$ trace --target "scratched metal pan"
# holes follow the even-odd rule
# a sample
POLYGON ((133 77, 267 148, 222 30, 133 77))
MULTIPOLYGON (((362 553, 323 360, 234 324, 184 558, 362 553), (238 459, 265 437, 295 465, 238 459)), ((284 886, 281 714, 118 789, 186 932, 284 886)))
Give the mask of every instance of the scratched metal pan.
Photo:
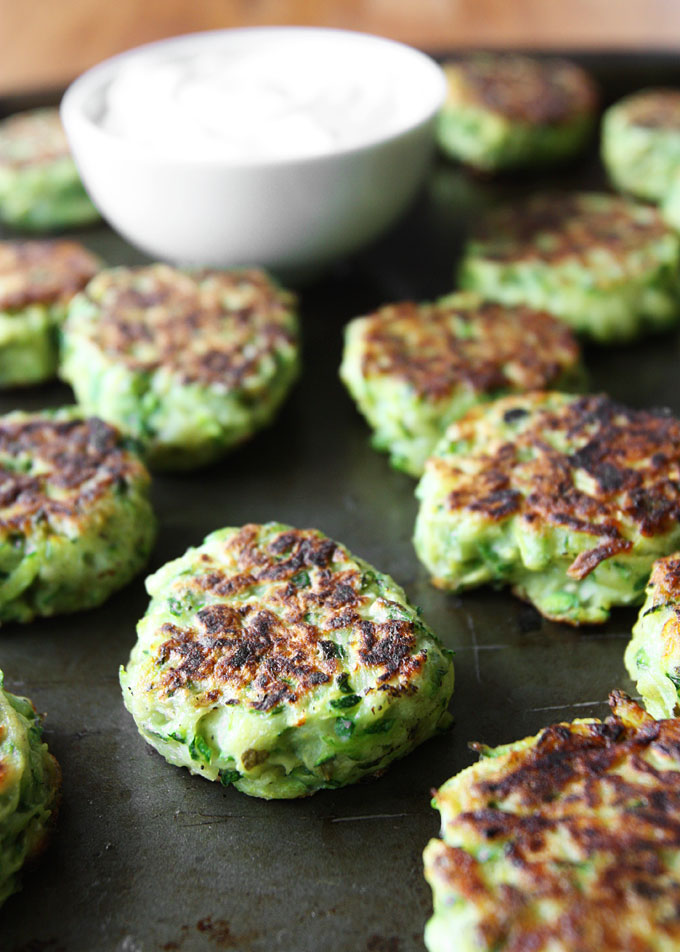
MULTIPOLYGON (((451 290, 453 265, 468 224, 489 204, 540 185, 603 186, 595 149, 581 164, 537 181, 535 177, 492 183, 439 163, 412 214, 384 241, 363 255, 340 264, 315 285, 301 289, 306 351, 304 376, 276 424, 239 451, 206 471, 155 479, 154 498, 161 528, 151 567, 177 556, 215 527, 273 519, 322 529, 401 582, 456 658, 455 727, 391 768, 382 779, 298 801, 268 802, 252 799, 168 765, 140 739, 121 702, 116 671, 133 644, 135 623, 146 607, 141 579, 96 611, 1 630, 0 661, 9 689, 29 695, 47 716, 46 736, 63 769, 63 803, 52 847, 0 914, 0 952, 199 952, 233 948, 242 952, 423 952, 422 930, 430 909, 430 895, 422 877, 421 851, 438 826, 429 790, 473 761, 466 743, 473 738, 493 744, 530 734, 552 720, 605 713, 604 702, 611 687, 631 688, 621 658, 635 613, 621 610, 603 627, 581 631, 545 621, 508 594, 482 589, 458 598, 433 590, 415 557, 410 540, 416 510, 412 482, 369 448, 367 430, 337 380, 343 322, 390 299, 431 297, 451 290)), ((590 351, 587 356, 594 386, 636 406, 668 405, 680 412, 678 333, 626 348, 590 351)), ((583 59, 602 81, 608 99, 648 84, 680 84, 680 64, 667 57, 595 56, 583 59)), ((77 236, 113 265, 144 260, 103 226, 77 236)), ((0 398, 0 410, 50 406, 71 400, 70 390, 57 384, 0 398)), ((3 103, 5 112, 30 104, 19 99, 3 103)))

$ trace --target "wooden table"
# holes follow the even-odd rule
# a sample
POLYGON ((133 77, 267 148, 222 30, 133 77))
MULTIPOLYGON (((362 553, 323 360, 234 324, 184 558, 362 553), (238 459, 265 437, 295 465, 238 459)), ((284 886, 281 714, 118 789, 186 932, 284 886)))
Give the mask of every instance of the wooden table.
POLYGON ((580 49, 680 49, 680 0, 194 0, 116 0, 107 3, 100 0, 0 0, 0 94, 64 85, 85 68, 114 53, 154 39, 196 30, 264 24, 322 25, 365 31, 392 37, 435 52, 460 47, 504 47, 580 49))

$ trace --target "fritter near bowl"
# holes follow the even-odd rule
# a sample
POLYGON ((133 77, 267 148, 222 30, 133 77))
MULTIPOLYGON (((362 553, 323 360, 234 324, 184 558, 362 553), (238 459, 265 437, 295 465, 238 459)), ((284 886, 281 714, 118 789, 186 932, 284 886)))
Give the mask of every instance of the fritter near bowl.
POLYGON ((209 271, 185 271, 157 264, 138 268, 116 268, 100 272, 72 302, 63 332, 61 376, 72 385, 79 403, 86 411, 108 420, 139 441, 152 468, 185 469, 211 462, 270 422, 289 391, 299 368, 298 326, 295 297, 257 270, 209 271))
POLYGON ((602 131, 602 158, 612 183, 618 188, 643 199, 660 202, 666 197, 680 165, 680 90, 659 88, 638 91, 614 104, 604 113, 602 131))
POLYGON ((442 840, 431 840, 424 853, 425 875, 434 892, 434 914, 427 925, 425 939, 429 952, 668 952, 680 947, 680 719, 656 721, 622 693, 614 692, 610 699, 612 714, 603 722, 591 718, 553 725, 533 737, 497 748, 474 745, 482 760, 446 782, 433 799, 442 819, 442 840))
POLYGON ((638 690, 648 711, 656 718, 668 718, 677 715, 680 705, 678 693, 680 689, 680 553, 676 552, 655 562, 646 591, 646 597, 625 653, 625 665, 632 679, 636 681, 638 690))
POLYGON ((585 378, 577 342, 564 324, 544 313, 536 312, 524 307, 508 307, 484 301, 474 294, 459 292, 431 304, 401 303, 384 307, 347 325, 340 376, 374 431, 373 446, 390 453, 391 464, 417 477, 422 474, 425 462, 449 424, 477 404, 507 393, 541 389, 581 390, 585 378))
POLYGON ((583 150, 594 128, 598 99, 596 87, 588 73, 573 62, 554 58, 540 59, 512 53, 475 53, 443 64, 448 83, 447 98, 440 112, 437 131, 439 145, 448 156, 478 169, 488 171, 537 166, 567 159, 583 150))
POLYGON ((152 602, 138 626, 138 641, 121 676, 124 701, 143 737, 171 763, 256 797, 289 798, 309 795, 323 788, 339 787, 379 773, 451 721, 446 709, 453 690, 453 666, 449 656, 394 582, 317 530, 297 530, 277 523, 216 530, 198 547, 162 567, 146 581, 152 602))
POLYGON ((99 219, 99 213, 90 200, 81 182, 56 108, 42 108, 12 115, 0 122, 0 219, 14 227, 32 231, 47 231, 88 224, 99 219))
POLYGON ((110 594, 131 580, 146 562, 154 536, 155 523, 149 500, 149 474, 137 455, 128 448, 119 431, 97 418, 83 419, 74 408, 30 414, 17 411, 0 418, 0 621, 28 621, 33 618, 89 608, 101 604, 110 594))
POLYGON ((414 541, 418 555, 441 588, 459 590, 487 583, 510 584, 517 595, 530 601, 545 617, 577 625, 606 621, 613 606, 641 603, 654 560, 680 547, 680 422, 664 411, 631 410, 602 395, 574 396, 557 393, 535 393, 504 398, 470 411, 463 419, 451 425, 429 461, 417 491, 420 502, 414 541))
POLYGON ((56 376, 58 359, 58 330, 64 319, 69 302, 99 270, 100 260, 82 246, 71 241, 0 241, 0 388, 36 384, 56 376))
POLYGON ((601 193, 547 193, 512 203, 490 213, 467 245, 460 269, 460 285, 506 305, 524 305, 549 312, 562 319, 576 331, 601 343, 629 341, 648 331, 662 330, 675 325, 680 315, 680 237, 665 223, 657 209, 622 197, 601 193))
POLYGON ((23 866, 36 858, 45 848, 58 803, 61 778, 59 766, 41 738, 42 730, 41 721, 29 699, 15 696, 3 688, 3 675, 0 670, 0 905, 20 887, 20 872, 23 866))

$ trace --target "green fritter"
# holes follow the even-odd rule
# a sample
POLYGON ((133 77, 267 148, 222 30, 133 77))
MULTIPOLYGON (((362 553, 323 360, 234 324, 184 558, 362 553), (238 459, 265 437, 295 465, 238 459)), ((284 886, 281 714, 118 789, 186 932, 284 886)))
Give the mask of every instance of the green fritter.
POLYGON ((423 473, 424 464, 449 424, 479 403, 507 393, 541 389, 581 389, 585 378, 578 345, 568 328, 551 316, 522 307, 504 307, 469 293, 453 294, 433 304, 418 305, 410 302, 387 306, 372 314, 351 321, 347 326, 340 376, 374 431, 373 444, 376 449, 388 451, 393 465, 416 477, 423 473))
POLYGON ((209 463, 271 422, 295 380, 299 369, 298 325, 295 298, 259 270, 185 271, 159 264, 136 268, 116 268, 100 272, 72 302, 63 332, 61 376, 72 385, 79 403, 86 411, 114 423, 141 443, 150 466, 160 469, 185 469, 209 463))
POLYGON ((561 59, 539 59, 511 53, 476 53, 443 64, 448 84, 447 99, 439 114, 437 133, 439 145, 448 156, 480 170, 489 171, 536 166, 567 159, 582 151, 593 131, 598 103, 597 89, 588 73, 574 63, 561 59))
POLYGON ((0 122, 0 219, 15 227, 32 231, 52 230, 88 224, 99 219, 99 213, 90 200, 81 182, 56 108, 43 108, 13 115, 0 122))
POLYGON ((43 741, 41 721, 30 700, 15 696, 3 689, 3 675, 0 670, 0 905, 20 887, 19 873, 22 867, 36 858, 45 847, 57 807, 61 780, 59 766, 43 741))
POLYGON ((612 713, 606 720, 584 719, 545 728, 537 736, 496 748, 474 744, 481 761, 452 778, 435 794, 434 803, 442 815, 442 840, 431 840, 424 853, 426 877, 434 892, 434 914, 426 926, 425 941, 430 952, 674 952, 680 945, 680 720, 655 721, 625 695, 615 691, 610 698, 612 713))
POLYGON ((602 343, 628 341, 648 331, 667 329, 677 323, 680 312, 680 237, 664 222, 657 208, 605 193, 554 193, 535 196, 497 209, 486 218, 466 248, 460 271, 461 286, 508 305, 524 305, 553 313, 578 332, 602 343))
POLYGON ((666 718, 675 716, 680 706, 678 694, 680 687, 680 552, 655 561, 646 591, 646 597, 625 653, 625 665, 632 679, 636 681, 638 690, 648 711, 656 718, 666 718))
POLYGON ((0 242, 0 388, 36 384, 52 378, 57 374, 58 354, 58 329, 65 317, 68 304, 74 295, 83 288, 99 269, 99 260, 82 246, 68 241, 29 241, 25 242, 0 242))
POLYGON ((661 205, 661 212, 666 223, 676 231, 680 233, 680 162, 679 164, 676 173, 670 180, 668 190, 663 199, 661 205))
POLYGON ((35 414, 16 412, 0 418, 0 621, 28 621, 37 615, 44 616, 90 608, 102 603, 109 595, 132 579, 145 563, 153 541, 155 524, 148 497, 150 480, 146 468, 115 428, 96 418, 84 419, 72 408, 35 414))
POLYGON ((451 425, 429 461, 417 491, 420 502, 414 540, 418 555, 432 574, 434 584, 455 591, 491 582, 512 585, 515 593, 533 603, 546 618, 576 624, 605 622, 613 606, 641 603, 653 561, 680 547, 680 422, 664 411, 631 410, 602 395, 574 396, 558 393, 536 393, 505 398, 469 411, 463 419, 451 425))
POLYGON ((612 183, 618 188, 644 199, 659 202, 665 198, 680 166, 680 91, 672 89, 647 89, 635 93, 614 104, 605 112, 602 130, 602 158, 612 183))
POLYGON ((453 689, 454 674, 451 659, 396 583, 317 530, 299 530, 277 523, 216 530, 200 546, 164 566, 146 581, 152 602, 138 626, 138 641, 121 676, 124 700, 143 737, 171 763, 254 796, 270 799, 307 796, 323 788, 336 788, 379 773, 450 722, 447 708, 453 689))

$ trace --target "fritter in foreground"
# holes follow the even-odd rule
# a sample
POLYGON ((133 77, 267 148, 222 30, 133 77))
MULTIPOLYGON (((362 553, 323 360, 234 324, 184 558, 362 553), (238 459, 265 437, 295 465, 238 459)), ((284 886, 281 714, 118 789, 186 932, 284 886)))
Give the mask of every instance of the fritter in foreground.
POLYGON ((460 286, 507 305, 522 305, 547 311, 569 324, 574 330, 601 343, 627 342, 649 331, 660 331, 676 324, 680 315, 680 237, 666 224, 656 208, 606 193, 556 193, 539 195, 507 205, 489 215, 468 244, 460 270, 460 286))
POLYGON ((448 94, 439 116, 437 133, 440 147, 450 157, 480 170, 489 171, 537 166, 565 160, 582 151, 594 128, 598 98, 595 84, 584 69, 564 59, 539 59, 511 53, 477 53, 443 64, 448 83, 448 94))
POLYGON ((186 469, 211 462, 270 422, 285 398, 299 371, 298 326, 294 295, 280 288, 261 271, 249 270, 188 272, 158 264, 140 268, 116 268, 101 272, 73 301, 64 327, 61 376, 71 384, 84 411, 104 418, 140 442, 152 467, 162 469, 186 469))
POLYGON ((578 344, 566 326, 548 315, 522 307, 505 307, 470 294, 453 294, 432 304, 402 303, 383 307, 375 313, 351 321, 347 326, 340 376, 374 431, 373 446, 390 453, 391 464, 417 477, 422 474, 425 462, 448 426, 475 405, 507 393, 541 389, 579 390, 584 380, 578 344))
POLYGON ((146 581, 152 602, 138 626, 138 641, 120 678, 125 702, 141 733, 169 762, 253 796, 268 798, 290 798, 310 795, 320 789, 340 787, 379 773, 450 722, 447 707, 453 688, 453 667, 449 656, 407 600, 402 588, 322 533, 271 523, 219 530, 211 534, 200 547, 165 565, 146 581))
POLYGON ((434 803, 442 815, 442 840, 431 840, 425 851, 425 875, 434 892, 434 914, 426 927, 425 940, 430 952, 665 952, 680 947, 680 720, 655 721, 626 696, 616 692, 609 698, 613 714, 603 722, 590 719, 552 725, 534 737, 493 749, 474 744, 482 760, 449 780, 435 795, 434 803))
POLYGON ((41 721, 29 699, 12 695, 3 688, 3 676, 0 670, 0 905, 20 887, 20 870, 27 863, 35 859, 46 846, 52 821, 57 807, 61 778, 58 764, 41 738, 41 721))
POLYGON ((486 583, 510 584, 517 595, 533 603, 545 617, 577 625, 606 621, 613 606, 641 603, 654 559, 674 551, 680 546, 680 422, 664 411, 631 410, 602 395, 574 396, 557 393, 538 393, 504 398, 473 410, 450 427, 429 461, 416 493, 421 500, 414 540, 418 555, 441 588, 458 590, 486 583))

